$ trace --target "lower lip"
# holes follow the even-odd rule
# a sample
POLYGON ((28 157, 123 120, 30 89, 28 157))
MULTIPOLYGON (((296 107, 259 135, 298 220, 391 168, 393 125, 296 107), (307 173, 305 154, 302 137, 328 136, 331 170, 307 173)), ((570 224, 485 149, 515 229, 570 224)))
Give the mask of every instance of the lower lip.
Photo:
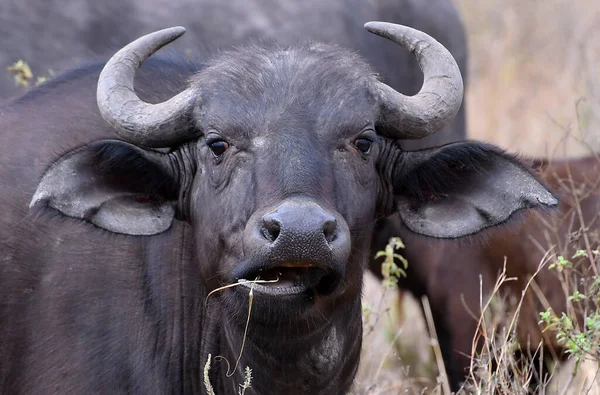
POLYGON ((251 281, 241 280, 237 280, 241 285, 247 288, 260 293, 270 295, 277 296, 298 295, 304 293, 309 289, 307 286, 301 285, 289 287, 265 286, 251 281))

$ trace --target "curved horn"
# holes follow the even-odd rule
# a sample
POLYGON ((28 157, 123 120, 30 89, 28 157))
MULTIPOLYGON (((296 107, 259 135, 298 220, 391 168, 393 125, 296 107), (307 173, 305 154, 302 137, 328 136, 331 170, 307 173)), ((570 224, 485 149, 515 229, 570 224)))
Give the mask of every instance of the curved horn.
POLYGON ((100 74, 97 89, 97 103, 102 117, 116 129, 118 135, 126 141, 148 147, 165 147, 180 142, 186 138, 184 124, 193 104, 194 95, 190 89, 185 90, 167 101, 157 104, 150 104, 141 100, 134 91, 134 77, 143 62, 159 49, 183 35, 186 30, 182 27, 173 27, 152 33, 139 38, 118 51, 107 63, 100 74))
POLYGON ((364 26, 370 32, 390 40, 400 45, 414 54, 424 75, 423 85, 419 93, 414 96, 405 96, 379 81, 376 83, 375 93, 380 105, 380 117, 379 122, 389 127, 394 131, 393 137, 403 139, 418 139, 426 137, 438 131, 456 115, 462 102, 463 94, 463 82, 459 68, 455 60, 448 50, 437 41, 425 33, 405 26, 382 22, 368 22, 364 26))

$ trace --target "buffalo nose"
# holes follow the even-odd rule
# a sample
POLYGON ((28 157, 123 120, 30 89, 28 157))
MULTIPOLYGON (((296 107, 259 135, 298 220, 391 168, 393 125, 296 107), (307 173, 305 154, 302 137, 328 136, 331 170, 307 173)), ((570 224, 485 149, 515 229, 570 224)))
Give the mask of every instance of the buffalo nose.
POLYGON ((333 216, 326 213, 321 207, 316 204, 307 204, 302 207, 295 207, 291 204, 287 205, 283 204, 274 211, 264 216, 261 222, 261 234, 268 243, 274 243, 281 239, 301 240, 314 242, 325 241, 328 245, 335 241, 337 235, 338 229, 337 221, 333 216))
POLYGON ((250 258, 262 262, 266 261, 270 264, 303 263, 314 265, 327 270, 334 269, 342 270, 349 256, 351 240, 349 229, 343 217, 338 212, 329 212, 316 202, 307 197, 286 199, 276 206, 262 212, 249 220, 244 236, 244 249, 250 258))
MULTIPOLYGON (((350 231, 346 221, 337 211, 328 211, 315 201, 307 197, 294 197, 283 200, 277 205, 254 213, 248 221, 244 231, 243 248, 247 260, 236 268, 233 274, 233 278, 255 278, 259 273, 276 268, 289 276, 294 275, 294 284, 302 278, 306 279, 314 275, 322 276, 325 272, 322 285, 330 291, 337 286, 338 282, 344 275, 351 251, 351 240, 350 231)), ((325 292, 323 287, 320 292, 325 292)))

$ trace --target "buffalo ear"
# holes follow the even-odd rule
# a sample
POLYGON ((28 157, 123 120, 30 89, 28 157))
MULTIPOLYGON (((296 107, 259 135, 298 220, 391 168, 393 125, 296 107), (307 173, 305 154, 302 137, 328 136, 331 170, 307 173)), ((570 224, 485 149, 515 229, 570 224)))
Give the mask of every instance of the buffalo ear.
POLYGON ((133 235, 152 235, 166 231, 171 225, 175 215, 179 189, 168 163, 167 155, 155 151, 145 150, 130 144, 114 140, 103 140, 88 145, 66 154, 53 163, 43 176, 33 196, 30 207, 40 203, 45 204, 70 217, 86 220, 101 228, 112 232, 133 235))
POLYGON ((557 205, 558 201, 550 191, 523 165, 516 159, 494 146, 475 142, 461 142, 424 150, 402 152, 394 170, 393 182, 396 207, 405 225, 413 232, 439 238, 456 238, 472 234, 507 221, 512 214, 523 209, 535 207, 552 207, 557 205))

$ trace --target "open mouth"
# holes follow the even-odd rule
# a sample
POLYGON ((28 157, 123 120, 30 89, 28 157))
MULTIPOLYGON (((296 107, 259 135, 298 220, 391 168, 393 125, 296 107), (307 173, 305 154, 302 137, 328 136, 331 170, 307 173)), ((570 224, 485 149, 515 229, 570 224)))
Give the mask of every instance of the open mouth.
POLYGON ((276 295, 289 295, 300 294, 317 287, 327 275, 326 271, 309 264, 297 263, 285 263, 274 267, 259 269, 255 273, 250 273, 244 278, 237 281, 246 287, 251 288, 255 291, 267 294, 276 295))

